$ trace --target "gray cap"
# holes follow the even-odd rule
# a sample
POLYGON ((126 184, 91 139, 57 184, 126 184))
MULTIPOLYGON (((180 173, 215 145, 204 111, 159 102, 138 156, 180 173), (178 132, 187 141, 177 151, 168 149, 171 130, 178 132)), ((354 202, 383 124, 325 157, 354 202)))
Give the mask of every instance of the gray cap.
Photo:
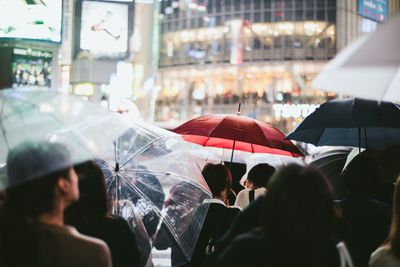
POLYGON ((64 145, 57 143, 52 143, 48 141, 35 141, 37 142, 27 141, 29 142, 24 142, 14 147, 8 152, 6 168, 6 180, 5 187, 7 188, 30 181, 67 168, 72 166, 71 156, 69 150, 64 145))

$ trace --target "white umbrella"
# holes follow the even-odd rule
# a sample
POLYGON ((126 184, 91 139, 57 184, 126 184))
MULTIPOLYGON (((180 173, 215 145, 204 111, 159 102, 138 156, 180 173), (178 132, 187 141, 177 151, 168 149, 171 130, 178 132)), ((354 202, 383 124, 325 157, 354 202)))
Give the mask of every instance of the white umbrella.
POLYGON ((387 23, 378 27, 377 31, 369 35, 363 37, 356 41, 341 52, 335 57, 317 77, 314 82, 314 86, 323 90, 346 94, 380 101, 382 100, 387 101, 400 102, 400 15, 387 23))

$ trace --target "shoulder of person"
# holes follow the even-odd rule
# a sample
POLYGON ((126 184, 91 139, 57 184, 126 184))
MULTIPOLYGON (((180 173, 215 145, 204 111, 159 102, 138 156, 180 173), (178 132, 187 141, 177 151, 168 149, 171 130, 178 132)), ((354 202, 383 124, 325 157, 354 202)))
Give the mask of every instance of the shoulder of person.
POLYGON ((245 189, 240 190, 237 195, 237 199, 239 197, 243 197, 249 194, 248 193, 250 190, 247 188, 243 188, 245 189))
POLYGON ((237 212, 241 212, 243 210, 240 206, 234 205, 230 206, 227 206, 227 208, 236 213, 237 212))
POLYGON ((399 266, 400 262, 392 253, 389 246, 385 245, 384 245, 375 250, 371 255, 369 262, 369 266, 373 267, 384 266, 399 266), (391 263, 393 265, 388 265, 391 263))
POLYGON ((75 239, 77 243, 84 246, 99 250, 105 252, 109 251, 109 249, 107 245, 103 240, 93 237, 79 233, 74 227, 70 226, 65 226, 67 227, 70 234, 71 238, 75 239))

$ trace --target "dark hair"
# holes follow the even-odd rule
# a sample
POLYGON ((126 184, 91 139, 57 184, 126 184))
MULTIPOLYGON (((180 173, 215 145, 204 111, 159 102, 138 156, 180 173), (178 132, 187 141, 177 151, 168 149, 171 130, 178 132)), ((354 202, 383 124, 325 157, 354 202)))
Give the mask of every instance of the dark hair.
POLYGON ((221 192, 226 189, 228 189, 229 191, 232 181, 231 174, 229 169, 225 166, 221 164, 214 164, 208 163, 203 167, 202 174, 210 189, 214 197, 216 196, 220 196, 221 192))
POLYGON ((269 186, 269 190, 264 200, 262 211, 263 216, 262 219, 267 245, 271 250, 268 259, 272 266, 280 266, 284 267, 301 266, 317 267, 324 266, 337 266, 338 262, 338 254, 335 247, 334 236, 334 212, 333 199, 329 184, 323 175, 315 169, 310 167, 305 167, 293 164, 284 167, 272 177, 269 186))
POLYGON ((55 188, 57 183, 60 178, 64 178, 69 179, 69 174, 70 168, 64 170, 58 171, 40 178, 36 178, 33 180, 7 189, 4 204, 1 211, 0 220, 0 257, 4 266, 39 266, 38 257, 38 242, 32 222, 35 222, 40 214, 53 210, 55 199, 55 188), (23 252, 23 257, 20 256, 23 252))
POLYGON ((370 158, 366 156, 361 155, 354 158, 348 165, 341 175, 343 179, 346 186, 350 192, 354 192, 366 194, 371 194, 378 183, 379 173, 379 169, 376 162, 370 158))
POLYGON ((394 192, 393 196, 392 221, 390 231, 387 239, 385 242, 386 244, 390 244, 391 250, 395 256, 396 258, 400 260, 400 224, 399 226, 400 220, 400 177, 399 177, 396 183, 394 192))
POLYGON ((266 187, 268 182, 270 178, 274 173, 276 169, 272 166, 266 163, 260 163, 262 164, 258 164, 252 168, 249 172, 246 179, 253 183, 255 187, 266 187))
POLYGON ((97 218, 105 216, 108 211, 109 206, 108 203, 104 176, 99 166, 93 161, 88 161, 75 166, 75 170, 79 178, 79 186, 80 196, 79 200, 67 208, 65 212, 65 221, 75 226, 79 225, 78 229, 85 227, 84 222, 88 223, 87 227, 90 228, 92 227, 91 223, 97 218))

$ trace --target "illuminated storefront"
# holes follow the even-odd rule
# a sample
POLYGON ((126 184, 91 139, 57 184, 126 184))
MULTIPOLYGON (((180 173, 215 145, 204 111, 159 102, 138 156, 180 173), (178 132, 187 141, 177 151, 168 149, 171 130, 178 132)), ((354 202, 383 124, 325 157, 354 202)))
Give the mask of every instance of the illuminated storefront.
POLYGON ((160 121, 182 121, 194 116, 210 113, 235 113, 239 102, 242 103, 242 114, 273 123, 283 130, 289 131, 319 104, 335 96, 315 90, 312 86, 312 81, 329 59, 333 58, 336 53, 336 0, 273 0, 267 1, 261 0, 245 1, 237 0, 205 1, 162 1, 160 13, 161 28, 159 68, 159 82, 160 88, 155 117, 160 121))

